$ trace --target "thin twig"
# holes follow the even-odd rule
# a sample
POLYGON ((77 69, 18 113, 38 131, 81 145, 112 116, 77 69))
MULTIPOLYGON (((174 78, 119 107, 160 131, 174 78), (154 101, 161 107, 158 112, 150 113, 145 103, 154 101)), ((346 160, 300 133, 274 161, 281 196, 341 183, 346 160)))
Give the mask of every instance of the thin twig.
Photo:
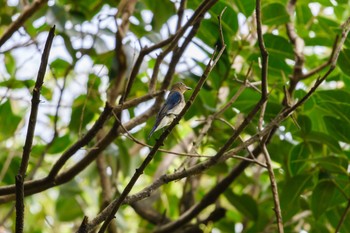
POLYGON ((177 19, 176 31, 178 31, 181 27, 183 19, 183 16, 186 5, 187 0, 181 0, 179 8, 177 12, 178 20, 177 19))
POLYGON ((49 1, 47 0, 35 0, 30 6, 26 6, 24 9, 24 10, 15 21, 14 20, 2 35, 0 39, 0 47, 11 37, 13 33, 17 31, 25 22, 26 21, 36 12, 45 4, 49 1))
POLYGON ((349 199, 346 207, 343 213, 342 214, 341 218, 336 228, 335 233, 339 233, 342 225, 343 224, 350 209, 350 199, 349 199))
POLYGON ((40 67, 38 73, 37 78, 34 89, 33 88, 32 106, 29 121, 26 137, 25 144, 23 148, 23 151, 21 163, 18 173, 16 177, 16 233, 23 233, 24 215, 24 177, 25 177, 29 161, 30 154, 32 146, 35 128, 37 120, 37 116, 40 99, 40 91, 42 87, 49 55, 53 39, 54 38, 55 26, 53 26, 50 30, 46 41, 44 50, 42 55, 40 67))
POLYGON ((107 102, 103 111, 98 119, 92 127, 86 134, 67 150, 66 150, 56 163, 53 166, 49 173, 48 178, 52 179, 57 175, 59 171, 64 165, 69 158, 78 150, 82 147, 86 145, 94 138, 97 133, 103 126, 109 117, 109 116, 112 111, 112 108, 107 102))
MULTIPOLYGON (((267 168, 266 164, 264 164, 257 160, 248 147, 247 145, 245 148, 250 156, 252 158, 240 156, 235 155, 231 155, 232 158, 240 159, 241 160, 245 160, 250 162, 255 163, 262 167, 267 168)), ((236 130, 228 121, 222 118, 215 118, 225 123, 226 124, 234 131, 236 130)), ((239 141, 243 144, 241 145, 245 145, 243 140, 239 135, 239 141)))
POLYGON ((37 78, 34 89, 33 88, 32 106, 29 121, 26 137, 25 144, 23 150, 21 165, 18 173, 24 177, 27 169, 28 163, 33 141, 34 134, 37 118, 38 109, 40 101, 40 91, 43 84, 46 68, 54 35, 55 29, 54 25, 49 32, 48 36, 42 56, 41 61, 40 67, 38 73, 37 78))
POLYGON ((87 228, 88 218, 87 216, 84 216, 83 220, 77 232, 78 233, 85 233, 87 232, 87 228))
POLYGON ((262 98, 265 99, 267 98, 267 92, 268 94, 267 87, 267 82, 268 62, 268 57, 269 55, 266 49, 263 37, 262 29, 261 16, 261 7, 260 0, 256 0, 256 18, 257 30, 258 42, 261 54, 262 61, 261 76, 261 84, 262 98))
POLYGON ((280 206, 278 191, 277 185, 274 173, 272 166, 272 163, 268 150, 267 150, 265 142, 262 142, 262 151, 265 158, 268 172, 270 180, 271 188, 272 193, 274 202, 274 209, 277 221, 277 225, 278 231, 280 233, 284 233, 283 222, 282 218, 282 214, 280 206))
MULTIPOLYGON (((153 147, 143 142, 142 142, 134 137, 132 135, 125 127, 120 121, 116 114, 113 111, 113 114, 116 120, 119 122, 120 126, 126 134, 127 137, 134 142, 145 147, 147 147, 151 149, 153 149, 153 147)), ((185 153, 171 151, 162 149, 159 149, 157 150, 166 153, 182 156, 189 157, 210 157, 212 156, 201 155, 197 154, 185 153)))
POLYGON ((15 178, 16 178, 16 227, 15 232, 18 233, 23 233, 24 225, 24 207, 25 209, 24 202, 24 193, 23 178, 21 174, 17 174, 15 178))
MULTIPOLYGON (((119 2, 118 9, 118 15, 121 19, 119 26, 116 19, 117 31, 115 35, 115 46, 114 53, 116 65, 118 69, 115 77, 111 77, 111 84, 109 89, 107 98, 110 104, 114 106, 117 98, 122 92, 124 85, 126 81, 127 61, 127 57, 125 51, 124 52, 123 40, 129 28, 129 23, 130 25, 129 19, 134 11, 137 0, 123 0, 119 2)), ((120 100, 122 104, 126 100, 123 96, 120 100)))
MULTIPOLYGON (((157 49, 158 49, 167 45, 170 46, 171 43, 177 44, 178 40, 182 37, 189 27, 193 26, 193 25, 197 19, 199 17, 217 2, 219 0, 206 0, 208 1, 203 1, 201 5, 197 8, 193 14, 183 27, 180 28, 176 33, 165 40, 162 41, 157 44, 150 46, 151 47, 146 47, 141 50, 139 55, 134 65, 129 78, 128 77, 128 82, 126 86, 125 92, 122 98, 126 98, 131 90, 132 85, 138 73, 141 66, 143 60, 146 55, 157 49)), ((163 89, 167 88, 163 86, 163 88, 161 89, 163 89)))

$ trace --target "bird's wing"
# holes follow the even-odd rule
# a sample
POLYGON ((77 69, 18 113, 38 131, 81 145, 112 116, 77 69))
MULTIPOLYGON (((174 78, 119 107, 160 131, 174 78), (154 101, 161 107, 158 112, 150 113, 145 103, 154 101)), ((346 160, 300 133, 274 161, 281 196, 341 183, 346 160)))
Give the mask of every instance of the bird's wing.
POLYGON ((148 137, 149 138, 151 137, 153 133, 157 130, 157 128, 162 120, 168 113, 169 111, 178 105, 181 101, 181 95, 179 92, 173 91, 175 92, 170 92, 164 104, 161 109, 158 113, 157 115, 155 124, 152 129, 148 137))
POLYGON ((158 114, 157 118, 160 119, 161 119, 168 114, 169 111, 178 105, 181 101, 181 95, 179 92, 175 91, 174 92, 170 92, 170 93, 161 109, 158 114))

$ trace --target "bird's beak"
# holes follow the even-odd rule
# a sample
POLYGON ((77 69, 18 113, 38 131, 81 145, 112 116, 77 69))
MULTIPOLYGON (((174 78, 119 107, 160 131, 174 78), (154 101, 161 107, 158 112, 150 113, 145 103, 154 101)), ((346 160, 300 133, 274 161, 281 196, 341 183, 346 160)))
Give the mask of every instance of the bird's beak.
POLYGON ((187 90, 191 90, 193 89, 187 86, 186 87, 187 90))

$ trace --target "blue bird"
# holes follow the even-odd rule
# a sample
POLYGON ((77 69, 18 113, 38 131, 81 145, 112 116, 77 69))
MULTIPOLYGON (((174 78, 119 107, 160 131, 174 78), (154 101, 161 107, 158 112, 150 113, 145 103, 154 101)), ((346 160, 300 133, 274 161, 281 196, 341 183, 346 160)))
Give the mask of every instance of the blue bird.
POLYGON ((191 89, 181 82, 180 82, 173 85, 167 98, 164 104, 160 110, 157 115, 155 124, 150 133, 148 137, 149 139, 153 134, 154 132, 162 128, 171 124, 171 123, 182 110, 184 108, 185 104, 185 100, 183 94, 186 91, 191 89))

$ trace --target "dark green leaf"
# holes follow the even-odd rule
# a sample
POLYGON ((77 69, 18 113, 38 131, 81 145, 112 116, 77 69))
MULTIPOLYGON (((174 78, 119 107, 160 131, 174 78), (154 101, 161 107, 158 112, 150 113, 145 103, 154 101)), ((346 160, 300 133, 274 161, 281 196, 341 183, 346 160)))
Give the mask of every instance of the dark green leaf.
POLYGON ((229 190, 226 190, 224 194, 227 199, 231 204, 234 207, 239 211, 246 217, 252 220, 256 221, 258 218, 258 207, 256 202, 251 196, 246 194, 240 195, 235 194, 235 193, 228 189, 229 190))
POLYGON ((281 4, 276 2, 276 3, 267 4, 264 6, 262 6, 262 13, 261 11, 262 17, 262 24, 269 25, 279 25, 287 23, 289 20, 289 16, 284 5, 281 4))
POLYGON ((349 122, 346 122, 336 118, 337 117, 329 116, 325 116, 324 119, 325 124, 329 133, 331 134, 333 138, 340 141, 349 143, 350 141, 350 127, 349 122))
POLYGON ((307 166, 306 162, 309 157, 311 154, 309 149, 306 143, 300 143, 292 149, 289 155, 289 161, 288 163, 289 167, 289 171, 291 175, 291 176, 295 176, 307 166))
POLYGON ((71 120, 69 126, 70 130, 74 131, 72 132, 80 133, 85 130, 85 126, 92 120, 96 112, 97 113, 99 112, 95 110, 99 109, 96 105, 96 108, 93 101, 87 101, 88 96, 84 95, 81 95, 74 100, 72 107, 72 111, 71 120))
POLYGON ((338 62, 340 68, 343 72, 349 76, 350 76, 350 65, 349 67, 350 61, 350 49, 344 49, 340 52, 338 62))
POLYGON ((48 153, 51 154, 55 154, 59 153, 63 151, 71 144, 71 140, 69 134, 68 134, 61 137, 56 138, 51 147, 49 148, 48 153))
MULTIPOLYGON (((338 141, 334 140, 334 138, 330 137, 327 134, 313 131, 303 136, 305 141, 310 142, 316 142, 317 144, 317 146, 327 145, 330 150, 337 153, 341 153, 342 150, 340 146, 338 141)), ((316 147, 315 149, 317 149, 316 147)))
POLYGON ((75 197, 76 196, 61 196, 57 199, 56 206, 56 211, 57 216, 60 221, 71 221, 81 217, 85 215, 84 214, 78 202, 75 197))
POLYGON ((22 117, 18 116, 13 113, 10 101, 9 100, 4 103, 0 105, 0 123, 1 121, 0 128, 0 140, 8 139, 9 138, 13 136, 18 126, 22 119, 22 117))
POLYGON ((271 56, 275 56, 279 59, 286 59, 284 58, 294 59, 294 54, 292 45, 284 38, 280 36, 272 35, 274 34, 265 33, 263 36, 265 43, 265 45, 268 51, 271 56))
POLYGON ((253 0, 247 0, 243 1, 239 0, 234 0, 234 2, 240 12, 244 14, 247 17, 249 17, 253 12, 255 8, 255 1, 253 0))
POLYGON ((304 27, 311 20, 313 16, 309 7, 307 3, 299 2, 301 3, 296 4, 296 10, 297 18, 296 16, 297 22, 297 23, 304 27))
POLYGON ((335 206, 335 205, 346 201, 346 199, 340 192, 332 181, 322 181, 317 184, 312 194, 311 205, 311 209, 314 216, 317 219, 329 209, 335 206))
POLYGON ((310 187, 312 183, 312 176, 308 175, 299 175, 287 180, 283 186, 282 191, 280 197, 281 206, 282 214, 284 221, 286 221, 292 217, 295 213, 299 211, 299 200, 307 187, 310 187))
POLYGON ((302 132, 305 133, 309 133, 311 131, 312 127, 312 122, 310 118, 308 116, 304 115, 298 115, 297 121, 299 126, 300 126, 302 132))
POLYGON ((341 173, 345 175, 346 175, 348 174, 347 170, 348 166, 348 159, 343 157, 327 156, 328 157, 324 157, 312 159, 312 161, 313 161, 317 162, 320 167, 325 170, 329 172, 336 173, 341 173))

